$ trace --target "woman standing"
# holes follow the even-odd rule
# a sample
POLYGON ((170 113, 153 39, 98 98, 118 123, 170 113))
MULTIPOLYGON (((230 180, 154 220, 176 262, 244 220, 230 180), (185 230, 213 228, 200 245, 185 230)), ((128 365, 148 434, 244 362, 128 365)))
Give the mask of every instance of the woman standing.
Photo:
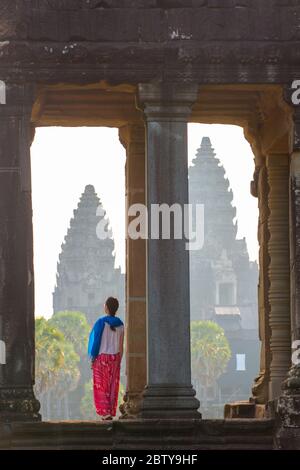
POLYGON ((104 307, 106 315, 98 319, 93 328, 90 334, 88 349, 88 353, 91 360, 91 367, 93 371, 94 397, 94 401, 97 414, 101 415, 103 420, 111 420, 116 413, 120 380, 120 367, 123 354, 124 334, 124 324, 119 318, 115 316, 120 304, 116 298, 110 297, 105 302, 104 307))

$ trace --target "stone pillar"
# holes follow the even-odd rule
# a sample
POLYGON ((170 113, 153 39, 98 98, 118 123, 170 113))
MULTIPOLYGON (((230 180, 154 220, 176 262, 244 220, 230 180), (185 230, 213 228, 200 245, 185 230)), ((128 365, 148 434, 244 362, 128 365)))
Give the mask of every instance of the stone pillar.
POLYGON ((288 154, 276 154, 269 153, 267 156, 267 164, 269 191, 268 202, 270 214, 269 216, 268 227, 270 235, 268 246, 270 260, 269 269, 269 279, 270 283, 269 294, 270 317, 269 322, 271 334, 270 346, 271 354, 269 391, 269 400, 273 401, 279 397, 282 383, 290 366, 291 356, 290 327, 290 277, 289 254, 289 158, 288 154))
POLYGON ((267 169, 263 158, 261 164, 257 169, 255 173, 255 178, 254 182, 255 188, 251 193, 258 198, 259 215, 258 226, 259 256, 259 274, 258 297, 259 321, 259 335, 261 342, 260 371, 252 389, 253 397, 256 404, 266 404, 268 401, 269 388, 270 366, 271 357, 270 352, 270 330, 269 319, 270 315, 269 298, 269 289, 270 285, 269 278, 269 267, 270 259, 268 251, 269 235, 269 230, 268 226, 269 218, 268 195, 269 191, 267 169))
POLYGON ((144 418, 201 418, 198 410, 199 402, 195 397, 195 392, 191 384, 190 319, 189 274, 189 255, 184 237, 175 240, 171 230, 171 239, 162 239, 160 232, 158 239, 151 239, 151 208, 153 204, 166 204, 170 206, 177 204, 182 208, 188 201, 187 123, 191 108, 197 97, 197 85, 161 84, 140 84, 138 90, 139 107, 144 111, 146 123, 146 161, 147 187, 146 194, 148 213, 147 268, 147 356, 148 364, 147 385, 144 392, 140 416, 144 418))
POLYGON ((291 356, 291 367, 283 384, 283 392, 278 400, 277 411, 280 421, 277 434, 277 447, 285 449, 296 449, 300 450, 300 349, 300 107, 296 107, 295 112, 294 119, 292 152, 290 164, 290 251, 291 295, 291 343, 292 347, 291 356))
MULTIPOLYGON (((146 357, 146 238, 132 239, 127 236, 126 241, 126 368, 127 380, 125 397, 120 409, 124 418, 133 418, 137 416, 140 410, 142 394, 146 384, 147 365, 146 357)), ((145 128, 142 122, 122 127, 119 131, 120 140, 126 149, 127 156, 126 165, 126 214, 128 214, 128 208, 134 204, 145 204, 145 128)), ((129 222, 131 218, 127 218, 126 235, 129 222)))
POLYGON ((5 364, 0 365, 0 421, 12 421, 35 420, 40 419, 39 410, 39 402, 35 399, 33 391, 34 375, 34 291, 33 268, 33 245, 32 222, 30 148, 32 136, 30 123, 32 106, 34 97, 33 89, 30 85, 14 84, 6 84, 6 95, 5 104, 0 104, 0 270, 0 309, 1 339, 5 344, 6 353, 5 364))
POLYGON ((261 343, 260 366, 259 374, 255 379, 252 389, 252 396, 249 401, 236 402, 224 405, 224 418, 261 418, 265 417, 266 411, 266 407, 269 397, 271 352, 270 347, 270 312, 269 293, 270 289, 269 272, 270 261, 269 248, 269 217, 270 213, 268 204, 269 196, 268 173, 266 165, 265 158, 261 155, 254 174, 254 179, 251 184, 251 194, 258 199, 259 214, 258 227, 259 255, 259 273, 258 296, 259 336, 261 343))

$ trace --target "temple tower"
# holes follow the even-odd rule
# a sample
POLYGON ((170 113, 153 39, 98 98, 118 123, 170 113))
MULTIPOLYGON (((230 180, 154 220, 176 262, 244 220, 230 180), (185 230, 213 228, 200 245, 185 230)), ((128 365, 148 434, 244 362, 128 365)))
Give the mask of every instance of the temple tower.
POLYGON ((97 209, 101 207, 101 203, 92 185, 87 185, 77 208, 74 212, 74 216, 71 220, 69 228, 63 244, 57 267, 57 280, 53 296, 53 306, 54 312, 65 310, 73 310, 85 313, 91 325, 103 312, 103 303, 108 296, 116 296, 120 301, 120 317, 124 316, 124 277, 119 268, 115 269, 114 240, 111 238, 99 239, 96 230, 99 223, 104 223, 105 211, 103 211, 101 216, 97 215, 97 209))
MULTIPOLYGON (((204 204, 204 244, 202 250, 190 251, 191 271, 191 319, 207 319, 211 317, 211 309, 217 306, 233 306, 250 305, 254 308, 253 317, 257 315, 257 263, 250 262, 245 239, 236 239, 237 231, 237 223, 233 220, 236 215, 236 209, 232 206, 233 194, 226 177, 224 168, 215 154, 208 137, 203 138, 192 165, 189 169, 189 199, 191 204, 204 204)), ((253 328, 257 327, 254 319, 253 328)))
MULTIPOLYGON (((245 239, 237 239, 237 224, 234 220, 237 210, 232 206, 233 194, 226 177, 224 168, 215 154, 209 138, 204 136, 189 172, 189 192, 190 204, 204 204, 204 244, 201 250, 190 251, 190 280, 191 320, 212 320, 218 323, 224 330, 231 349, 231 358, 226 371, 219 379, 215 398, 210 394, 212 405, 224 403, 229 400, 245 400, 249 398, 253 376, 257 373, 259 361, 258 311, 257 300, 258 268, 256 262, 250 262, 245 239)), ((198 393, 202 406, 202 410, 205 416, 205 401, 201 395, 201 387, 198 387, 198 393)))

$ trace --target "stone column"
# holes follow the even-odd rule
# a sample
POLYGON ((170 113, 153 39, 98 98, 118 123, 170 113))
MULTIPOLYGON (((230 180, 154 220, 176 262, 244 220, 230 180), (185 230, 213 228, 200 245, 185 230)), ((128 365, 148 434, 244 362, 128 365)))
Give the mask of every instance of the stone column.
POLYGON ((290 252, 291 296, 291 343, 292 347, 291 356, 291 367, 283 384, 283 392, 278 400, 277 412, 281 420, 281 425, 278 429, 277 438, 277 443, 278 447, 286 449, 300 449, 300 341, 300 106, 294 109, 294 120, 292 150, 290 165, 290 252))
POLYGON ((259 215, 258 226, 259 256, 259 274, 258 297, 259 321, 259 335, 261 342, 260 367, 260 371, 252 389, 253 397, 256 404, 265 404, 268 402, 270 367, 271 356, 270 355, 270 329, 269 320, 270 316, 269 295, 270 282, 269 281, 269 267, 270 259, 268 251, 269 235, 269 230, 268 226, 269 218, 268 195, 269 191, 267 169, 263 158, 261 164, 256 170, 255 175, 252 194, 258 198, 259 215))
POLYGON ((268 227, 270 235, 268 246, 270 260, 269 269, 269 279, 270 283, 269 294, 270 316, 269 322, 271 334, 270 346, 271 354, 269 394, 269 400, 274 400, 279 397, 282 383, 290 366, 291 356, 290 329, 290 277, 289 254, 289 156, 286 154, 273 154, 269 153, 267 156, 267 164, 269 191, 268 202, 270 214, 269 216, 268 227))
POLYGON ((0 421, 39 420, 39 402, 35 399, 33 391, 34 375, 34 292, 33 269, 33 251, 30 154, 30 148, 32 136, 30 123, 32 106, 34 98, 33 86, 21 84, 6 84, 6 92, 5 103, 0 105, 0 257, 0 307, 1 339, 5 344, 6 353, 5 364, 0 365, 0 421))
MULTIPOLYGON (((269 396, 270 368, 271 359, 270 342, 270 313, 269 292, 270 288, 269 271, 270 262, 269 247, 269 220, 270 212, 268 204, 269 200, 268 170, 266 164, 266 159, 260 151, 256 160, 257 164, 254 174, 254 179, 251 184, 251 194, 258 199, 259 214, 258 225, 259 257, 258 309, 259 323, 259 337, 261 341, 260 366, 259 374, 255 379, 252 389, 252 396, 249 401, 238 402, 225 405, 224 412, 225 418, 260 418, 265 416, 265 406, 268 402, 269 396)), ((258 138, 253 142, 258 143, 258 138)))
POLYGON ((191 384, 190 319, 189 274, 189 255, 184 237, 175 240, 171 230, 171 239, 162 239, 160 232, 159 239, 151 238, 151 225, 153 221, 150 210, 153 204, 167 204, 169 207, 176 203, 182 208, 188 201, 187 123, 191 108, 197 97, 197 85, 162 84, 140 84, 138 90, 139 107, 144 111, 146 123, 146 165, 147 183, 146 195, 148 212, 149 230, 147 244, 147 354, 148 366, 147 385, 144 392, 140 416, 146 418, 201 418, 198 410, 199 402, 195 397, 195 392, 191 384))
MULTIPOLYGON (((133 418, 137 416, 140 410, 142 394, 146 384, 147 365, 146 357, 146 238, 132 239, 127 236, 126 241, 126 366, 127 380, 125 397, 120 409, 124 418, 133 418)), ((126 163, 126 214, 128 214, 128 208, 135 204, 145 204, 145 128, 143 122, 123 126, 119 131, 120 140, 126 149, 127 158, 126 163)), ((126 235, 130 220, 127 218, 126 235)))

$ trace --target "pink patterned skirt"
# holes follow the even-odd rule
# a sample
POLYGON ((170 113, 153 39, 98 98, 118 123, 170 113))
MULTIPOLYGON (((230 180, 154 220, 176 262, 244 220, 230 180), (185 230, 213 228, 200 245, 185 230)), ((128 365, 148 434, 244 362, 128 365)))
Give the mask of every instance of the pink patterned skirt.
POLYGON ((97 414, 103 416, 110 415, 115 417, 117 408, 120 379, 120 370, 121 358, 120 353, 116 354, 107 354, 101 353, 95 360, 93 364, 94 401, 97 414))

